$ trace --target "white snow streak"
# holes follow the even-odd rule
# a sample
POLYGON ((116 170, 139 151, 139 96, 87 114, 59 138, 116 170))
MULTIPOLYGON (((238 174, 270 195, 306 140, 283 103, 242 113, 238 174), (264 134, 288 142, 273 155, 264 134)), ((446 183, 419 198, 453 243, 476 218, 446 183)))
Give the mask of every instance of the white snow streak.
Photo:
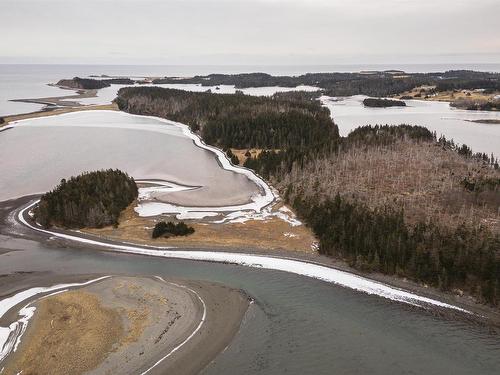
POLYGON ((242 253, 219 252, 213 251, 172 250, 159 248, 151 249, 135 246, 106 243, 98 241, 50 231, 32 225, 24 219, 24 213, 38 202, 34 202, 19 212, 18 219, 27 226, 35 230, 54 236, 92 245, 103 246, 119 252, 139 254, 159 257, 238 264, 246 267, 261 268, 287 272, 320 280, 369 294, 376 295, 392 300, 422 307, 426 307, 430 305, 470 313, 462 308, 429 298, 421 296, 350 273, 325 266, 296 259, 275 257, 242 253))

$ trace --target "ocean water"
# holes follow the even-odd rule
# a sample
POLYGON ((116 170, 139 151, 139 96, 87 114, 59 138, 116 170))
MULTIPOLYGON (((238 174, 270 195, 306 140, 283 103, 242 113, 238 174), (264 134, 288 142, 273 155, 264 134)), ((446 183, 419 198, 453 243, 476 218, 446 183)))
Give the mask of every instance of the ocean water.
POLYGON ((438 137, 442 135, 461 144, 466 144, 476 152, 482 152, 500 157, 500 124, 486 124, 470 122, 474 120, 500 120, 500 111, 470 111, 453 108, 446 102, 415 100, 406 100, 407 107, 372 108, 363 106, 363 100, 367 97, 362 95, 345 98, 335 98, 323 97, 323 103, 329 108, 332 117, 339 128, 339 132, 343 137, 356 128, 365 125, 395 125, 404 124, 426 126, 429 130, 437 132, 438 137))
POLYGON ((401 64, 397 65, 391 64, 327 65, 305 65, 301 66, 291 65, 286 66, 278 65, 265 66, 261 65, 239 65, 235 66, 205 65, 180 66, 172 65, 168 66, 152 65, 34 65, 12 64, 0 64, 0 116, 24 113, 40 110, 42 106, 37 104, 17 103, 8 101, 12 99, 20 99, 70 95, 74 92, 48 86, 47 83, 55 83, 62 78, 71 78, 76 76, 85 77, 91 75, 100 75, 140 77, 149 76, 185 76, 204 75, 212 73, 225 73, 229 74, 259 72, 263 72, 275 75, 298 75, 313 72, 355 72, 365 70, 378 70, 397 69, 409 72, 436 72, 454 69, 469 69, 500 72, 500 63, 498 64, 401 64))
MULTIPOLYGON (((341 71, 348 72, 366 70, 400 69, 410 72, 432 72, 453 69, 469 69, 500 72, 500 64, 475 64, 459 65, 455 64, 413 65, 364 65, 300 66, 144 66, 122 65, 118 66, 108 65, 0 65, 0 115, 25 113, 40 110, 43 105, 13 102, 9 99, 30 98, 71 95, 74 91, 61 89, 47 85, 63 78, 82 77, 105 74, 111 76, 143 77, 148 76, 192 76, 198 74, 223 73, 265 72, 276 75, 296 75, 308 72, 318 72, 341 71)), ((341 135, 346 135, 356 127, 369 124, 390 124, 395 125, 403 123, 425 126, 434 131, 458 142, 468 144, 474 151, 500 155, 500 125, 474 123, 465 120, 492 119, 500 119, 499 112, 467 111, 453 109, 446 103, 418 101, 409 101, 407 108, 365 108, 361 103, 363 97, 359 96, 336 101, 325 99, 326 106, 331 110, 333 119, 339 127, 341 135)), ((97 97, 81 99, 81 104, 109 104, 116 96, 116 92, 124 85, 113 85, 98 91, 97 97)), ((159 86, 198 92, 210 89, 215 93, 235 93, 234 86, 204 87, 198 85, 171 84, 159 86)), ((291 88, 269 87, 243 89, 245 93, 251 95, 271 95, 278 91, 289 91, 291 88)), ((297 89, 312 91, 314 87, 304 86, 297 89)))

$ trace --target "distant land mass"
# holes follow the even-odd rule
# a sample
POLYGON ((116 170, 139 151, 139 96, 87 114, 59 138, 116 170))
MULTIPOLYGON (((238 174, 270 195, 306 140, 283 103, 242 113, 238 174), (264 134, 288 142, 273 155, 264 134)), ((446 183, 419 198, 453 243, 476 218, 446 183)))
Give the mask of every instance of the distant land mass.
POLYGON ((356 73, 309 73, 298 76, 274 76, 264 73, 234 74, 212 74, 204 76, 197 76, 188 78, 176 77, 166 77, 152 80, 155 84, 168 83, 181 83, 200 84, 204 86, 233 85, 238 88, 273 86, 294 87, 302 85, 315 86, 322 89, 325 95, 334 96, 341 96, 364 95, 378 97, 388 96, 411 90, 420 86, 435 86, 436 91, 442 91, 464 89, 483 89, 491 91, 500 91, 500 73, 478 72, 465 70, 449 71, 437 73, 407 73, 395 70, 387 71, 368 71, 356 73))
POLYGON ((111 86, 111 84, 133 85, 134 83, 133 79, 127 78, 97 79, 87 78, 83 78, 75 77, 71 79, 62 79, 58 81, 56 85, 63 87, 77 89, 100 89, 111 86))
POLYGON ((312 95, 342 96, 363 95, 379 98, 397 96, 401 99, 428 99, 443 100, 448 99, 455 107, 471 110, 498 110, 500 101, 497 97, 500 92, 500 73, 479 72, 466 70, 450 71, 438 73, 407 73, 397 70, 386 71, 365 71, 357 73, 309 73, 298 76, 275 76, 265 73, 221 74, 211 74, 203 76, 185 77, 172 77, 132 79, 128 78, 109 78, 97 79, 76 77, 72 79, 60 80, 56 85, 81 89, 96 89, 108 87, 112 84, 123 84, 127 85, 142 84, 196 84, 207 87, 217 87, 221 85, 232 85, 237 89, 277 86, 284 87, 313 86, 318 88, 318 92, 312 95), (456 100, 460 93, 467 95, 466 100, 456 100))

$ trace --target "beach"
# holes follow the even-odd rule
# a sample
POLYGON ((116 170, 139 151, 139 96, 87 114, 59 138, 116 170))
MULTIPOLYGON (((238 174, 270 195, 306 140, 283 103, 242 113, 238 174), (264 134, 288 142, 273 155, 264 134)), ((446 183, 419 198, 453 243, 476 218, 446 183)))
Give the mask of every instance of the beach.
POLYGON ((4 374, 15 374, 21 371, 25 374, 60 374, 145 373, 161 373, 174 371, 180 374, 196 374, 228 345, 237 331, 248 304, 248 298, 239 291, 216 284, 191 281, 168 280, 152 277, 130 277, 120 276, 107 278, 87 286, 40 298, 32 303, 37 308, 17 351, 10 356, 5 365, 4 374))

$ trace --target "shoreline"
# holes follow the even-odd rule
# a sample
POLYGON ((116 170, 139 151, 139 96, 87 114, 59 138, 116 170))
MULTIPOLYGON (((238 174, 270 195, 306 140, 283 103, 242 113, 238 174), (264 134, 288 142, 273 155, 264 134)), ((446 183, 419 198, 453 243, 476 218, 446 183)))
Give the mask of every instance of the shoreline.
MULTIPOLYGON (((117 106, 114 103, 109 109, 122 115, 150 119, 178 127, 186 137, 193 141, 196 147, 212 152, 215 156, 216 161, 222 169, 236 173, 245 176, 250 182, 254 184, 260 193, 250 196, 241 203, 206 206, 197 206, 191 207, 174 203, 155 201, 146 201, 139 205, 138 209, 145 213, 144 216, 152 216, 148 212, 153 210, 154 216, 158 214, 173 214, 182 212, 198 214, 201 212, 211 212, 216 211, 221 213, 240 212, 244 216, 244 211, 253 211, 258 214, 265 208, 270 206, 276 200, 276 196, 273 192, 271 187, 259 176, 250 169, 240 166, 233 165, 225 153, 221 150, 204 142, 199 135, 193 133, 187 125, 177 122, 154 116, 147 116, 132 114, 117 110, 117 106)), ((108 108, 92 106, 64 109, 56 113, 52 113, 41 116, 37 116, 40 112, 18 118, 7 118, 3 128, 4 130, 22 125, 23 121, 52 115, 57 116, 67 115, 84 109, 89 110, 107 112, 108 108)))
POLYGON ((70 288, 82 287, 107 278, 107 275, 102 277, 79 283, 71 283, 59 284, 48 287, 35 287, 21 291, 9 297, 4 298, 0 307, 0 321, 17 316, 14 312, 16 307, 18 319, 13 322, 7 327, 0 327, 2 350, 0 354, 0 361, 2 361, 10 354, 16 350, 27 327, 29 321, 37 309, 31 306, 39 297, 40 294, 47 295, 54 294, 70 288))
POLYGON ((63 231, 49 231, 35 227, 28 223, 29 218, 22 217, 23 209, 18 215, 18 220, 29 227, 46 235, 59 237, 62 241, 79 242, 100 251, 118 252, 146 256, 152 256, 211 262, 236 264, 253 268, 261 268, 289 272, 299 275, 313 278, 369 294, 374 294, 398 303, 408 304, 434 311, 439 314, 449 315, 454 319, 463 319, 489 325, 500 326, 500 311, 470 300, 466 297, 460 297, 441 292, 436 289, 418 286, 413 283, 385 275, 378 276, 361 273, 342 265, 337 260, 323 256, 277 251, 273 253, 220 249, 201 250, 197 249, 180 249, 164 247, 150 247, 123 243, 78 233, 74 235, 63 231))
MULTIPOLYGON (((479 304, 465 296, 461 297, 457 295, 443 292, 431 287, 429 288, 408 280, 386 275, 378 275, 362 273, 352 269, 346 265, 341 261, 319 255, 306 256, 305 254, 296 254, 300 257, 305 256, 309 262, 316 263, 344 271, 354 275, 358 275, 364 277, 391 285, 397 288, 408 289, 417 293, 446 301, 450 304, 456 304, 467 307, 481 315, 484 314, 490 316, 495 324, 500 325, 500 319, 498 310, 485 305, 479 304)), ((245 251, 262 255, 269 255, 269 252, 260 252, 251 246, 248 246, 245 251)), ((147 249, 154 249, 158 250, 167 249, 171 249, 171 247, 149 247, 146 245, 147 249)), ((290 252, 283 253, 279 251, 274 254, 290 257, 290 252)), ((227 252, 228 248, 219 248, 216 246, 211 246, 209 249, 217 248, 223 252, 227 252)), ((120 242, 118 243, 129 245, 134 245, 133 241, 128 243, 120 242)), ((97 236, 90 237, 102 240, 104 238, 97 236)), ((111 239, 105 239, 105 241, 116 242, 111 239)), ((137 244, 140 246, 145 244, 137 244)))
POLYGON ((132 373, 167 372, 176 369, 176 373, 196 374, 209 364, 214 358, 228 346, 238 331, 249 304, 248 297, 239 291, 209 282, 167 280, 158 277, 126 276, 111 276, 97 279, 94 283, 84 286, 78 286, 40 297, 30 303, 36 309, 17 351, 10 354, 2 364, 6 370, 5 374, 16 373, 29 366, 50 368, 50 374, 66 374, 69 369, 74 373, 132 373), (114 329, 106 323, 106 338, 114 332, 115 341, 107 346, 106 353, 101 354, 103 337, 101 337, 93 316, 100 322, 111 314, 122 317, 115 319, 114 329), (86 354, 86 350, 92 351, 101 358, 97 361, 92 357, 80 360, 78 353, 86 354), (66 341, 76 348, 68 351, 66 341), (182 372, 176 368, 182 362, 182 372))

